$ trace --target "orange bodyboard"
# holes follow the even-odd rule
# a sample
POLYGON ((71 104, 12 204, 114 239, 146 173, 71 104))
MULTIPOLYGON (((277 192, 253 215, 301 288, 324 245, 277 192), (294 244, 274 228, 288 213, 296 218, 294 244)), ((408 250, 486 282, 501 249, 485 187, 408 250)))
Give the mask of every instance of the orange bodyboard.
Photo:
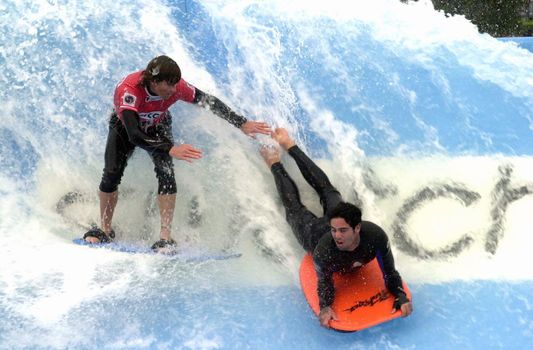
MULTIPOLYGON (((395 298, 385 287, 383 275, 376 259, 374 259, 369 263, 364 265, 353 272, 340 274, 334 273, 335 298, 332 307, 337 316, 338 320, 330 320, 330 328, 342 331, 356 331, 371 327, 401 316, 401 311, 391 312, 395 298)), ((318 315, 320 310, 317 289, 317 277, 313 262, 312 256, 308 254, 303 258, 300 268, 300 281, 304 295, 315 314, 318 315)), ((410 301, 411 294, 405 282, 402 285, 410 301)))

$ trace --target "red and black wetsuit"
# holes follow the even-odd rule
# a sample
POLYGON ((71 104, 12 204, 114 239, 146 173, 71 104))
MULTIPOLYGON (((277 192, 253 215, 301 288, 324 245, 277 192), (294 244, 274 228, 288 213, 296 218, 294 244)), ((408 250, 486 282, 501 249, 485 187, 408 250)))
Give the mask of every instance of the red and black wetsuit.
POLYGON ((387 235, 381 227, 369 221, 361 221, 360 242, 354 251, 342 251, 338 249, 331 235, 328 216, 333 208, 342 201, 341 195, 330 182, 325 173, 297 146, 292 146, 288 152, 295 161, 303 176, 319 195, 324 212, 324 216, 318 217, 304 206, 301 202, 297 186, 286 171, 281 163, 274 163, 271 168, 276 184, 277 189, 285 208, 287 220, 299 242, 307 252, 313 252, 313 258, 318 278, 318 292, 321 309, 332 304, 334 297, 333 272, 345 272, 363 265, 376 258, 382 271, 387 288, 396 297, 402 292, 402 280, 398 272, 395 268, 394 261, 387 235))
POLYGON ((239 128, 247 119, 237 114, 216 97, 203 92, 182 79, 177 83, 176 92, 169 98, 165 100, 149 91, 149 89, 141 84, 143 71, 139 71, 129 75, 116 85, 114 97, 114 110, 110 118, 108 136, 105 153, 105 165, 100 186, 102 192, 110 193, 116 191, 119 185, 129 158, 137 146, 142 148, 150 154, 154 165, 159 184, 158 194, 171 194, 176 193, 176 185, 172 158, 168 153, 174 145, 172 131, 172 116, 168 110, 170 106, 179 100, 210 108, 214 113, 239 128))

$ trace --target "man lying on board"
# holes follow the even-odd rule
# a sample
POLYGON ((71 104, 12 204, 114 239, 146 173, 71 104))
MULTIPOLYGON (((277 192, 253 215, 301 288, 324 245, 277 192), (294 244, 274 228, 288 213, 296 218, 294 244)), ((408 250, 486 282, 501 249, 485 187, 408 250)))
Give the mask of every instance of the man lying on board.
POLYGON ((385 284, 388 289, 396 298, 392 312, 401 311, 403 317, 410 315, 413 310, 412 304, 408 299, 402 287, 402 280, 395 266, 388 238, 383 229, 370 221, 361 221, 361 210, 354 205, 343 201, 341 195, 330 182, 326 175, 295 143, 284 128, 278 128, 270 135, 292 156, 305 179, 319 195, 324 211, 324 217, 318 217, 306 208, 301 202, 297 186, 287 173, 280 161, 280 150, 266 146, 261 149, 261 154, 270 168, 275 180, 276 186, 286 211, 286 218, 298 241, 306 251, 312 252, 318 280, 318 293, 320 304, 319 320, 322 326, 329 328, 329 321, 338 318, 331 307, 334 297, 333 273, 347 271, 360 267, 376 258, 383 273, 385 284))
POLYGON ((268 134, 272 131, 266 123, 251 121, 233 111, 219 99, 200 90, 181 78, 181 71, 177 63, 169 57, 162 55, 152 59, 145 69, 130 74, 117 84, 114 95, 114 109, 109 122, 109 130, 105 152, 105 165, 99 189, 101 228, 89 230, 83 237, 88 243, 109 242, 114 238, 114 232, 111 227, 113 214, 118 200, 118 188, 129 158, 137 146, 148 152, 154 164, 154 168, 159 185, 158 190, 158 202, 161 219, 160 239, 151 247, 155 250, 176 244, 171 235, 171 227, 175 206, 177 190, 173 165, 173 158, 190 162, 202 157, 201 151, 188 144, 174 144, 172 132, 172 117, 168 109, 179 100, 210 109, 214 114, 224 119, 247 135, 258 133, 268 134))

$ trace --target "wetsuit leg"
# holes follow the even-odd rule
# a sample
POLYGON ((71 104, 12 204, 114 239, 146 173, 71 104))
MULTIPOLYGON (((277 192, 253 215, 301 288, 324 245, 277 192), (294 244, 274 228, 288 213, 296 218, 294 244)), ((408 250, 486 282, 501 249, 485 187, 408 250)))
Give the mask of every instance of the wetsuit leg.
POLYGON ((277 189, 286 211, 286 218, 293 231, 294 234, 298 241, 307 252, 312 252, 323 234, 329 232, 329 226, 325 218, 319 218, 305 207, 301 202, 298 188, 281 163, 276 163, 271 166, 271 171, 274 176, 277 189))
MULTIPOLYGON (((158 194, 161 195, 175 194, 177 191, 177 186, 176 184, 172 157, 168 154, 151 154, 151 157, 154 164, 154 169, 158 182, 158 194)), ((155 133, 154 137, 161 138, 165 138, 172 142, 173 142, 172 127, 172 120, 169 112, 163 121, 153 128, 149 129, 148 134, 155 133)))
POLYGON ((161 195, 175 194, 177 191, 177 186, 176 184, 172 157, 169 155, 152 155, 152 159, 154 164, 154 170, 156 174, 158 181, 158 194, 161 195))
POLYGON ((133 152, 135 145, 129 142, 128 136, 122 123, 118 118, 115 112, 113 113, 110 118, 108 135, 105 152, 105 165, 101 181, 99 188, 101 192, 110 193, 115 192, 118 188, 119 185, 129 158, 133 152))
POLYGON ((331 183, 327 176, 303 151, 297 146, 293 146, 288 151, 295 161, 302 174, 308 183, 313 187, 320 197, 320 201, 324 211, 324 215, 327 216, 333 208, 341 202, 342 202, 342 197, 335 187, 331 183))

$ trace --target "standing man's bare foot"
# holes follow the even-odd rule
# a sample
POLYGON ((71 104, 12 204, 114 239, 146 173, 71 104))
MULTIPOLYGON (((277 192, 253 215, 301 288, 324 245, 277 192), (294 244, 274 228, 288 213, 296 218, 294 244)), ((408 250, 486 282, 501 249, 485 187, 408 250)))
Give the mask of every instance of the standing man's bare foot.
POLYGON ((290 138, 286 129, 284 128, 276 128, 273 133, 272 131, 271 137, 280 144, 280 146, 287 150, 294 146, 295 146, 295 141, 291 138, 290 138))
POLYGON ((267 164, 269 168, 271 168, 273 164, 280 162, 280 150, 276 147, 267 146, 263 146, 260 150, 260 153, 264 159, 267 164))

